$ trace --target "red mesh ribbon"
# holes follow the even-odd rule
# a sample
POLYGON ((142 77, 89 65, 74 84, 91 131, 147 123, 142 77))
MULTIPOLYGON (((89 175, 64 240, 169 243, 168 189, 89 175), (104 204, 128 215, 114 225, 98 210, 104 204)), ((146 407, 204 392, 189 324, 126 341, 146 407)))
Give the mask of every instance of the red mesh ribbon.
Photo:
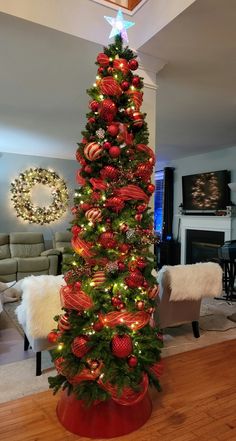
POLYGON ((66 308, 67 309, 72 309, 80 311, 87 310, 91 308, 93 306, 93 302, 90 296, 85 293, 84 291, 80 290, 77 289, 72 286, 63 286, 60 291, 62 306, 66 308))
POLYGON ((112 96, 119 96, 122 94, 122 90, 118 82, 111 76, 106 76, 108 77, 105 77, 99 81, 98 86, 102 94, 112 96))
POLYGON ((76 178, 77 183, 83 186, 84 185, 86 184, 86 180, 80 175, 80 171, 81 170, 77 171, 76 178))
POLYGON ((151 157, 154 159, 155 159, 155 155, 153 150, 151 148, 144 144, 137 144, 136 148, 138 149, 136 150, 142 151, 146 153, 151 157))
POLYGON ((123 312, 115 311, 113 312, 109 312, 108 314, 104 315, 100 315, 100 321, 106 326, 110 327, 114 327, 118 325, 123 324, 135 331, 142 328, 148 324, 150 319, 150 314, 144 311, 134 312, 123 312))
POLYGON ((103 179, 97 178, 92 178, 89 180, 92 185, 94 190, 104 190, 106 189, 108 185, 103 179))
POLYGON ((163 369, 163 364, 162 362, 158 362, 156 363, 151 366, 150 366, 149 370, 153 375, 159 379, 160 377, 163 373, 164 367, 163 369))
POLYGON ((145 395, 147 391, 149 383, 147 374, 145 373, 144 372, 142 380, 140 384, 140 391, 135 391, 129 387, 125 387, 123 390, 121 395, 119 395, 117 390, 117 386, 111 385, 108 381, 107 383, 103 383, 101 379, 98 380, 98 384, 105 390, 110 393, 111 396, 114 401, 119 404, 128 406, 129 405, 133 405, 141 401, 145 395))
POLYGON ((127 93, 130 97, 133 102, 134 106, 135 106, 135 110, 139 110, 142 104, 143 100, 143 93, 139 91, 135 90, 128 90, 127 93))
POLYGON ((149 197, 141 188, 136 185, 131 184, 124 187, 120 188, 115 191, 116 195, 121 197, 124 201, 127 200, 133 200, 131 199, 138 200, 143 200, 148 203, 149 199, 149 197))
POLYGON ((76 253, 80 255, 85 259, 87 259, 93 257, 94 254, 91 252, 90 247, 91 249, 91 244, 83 240, 78 236, 77 237, 73 237, 71 241, 72 247, 76 253))
POLYGON ((92 370, 85 368, 80 372, 72 377, 69 373, 69 367, 64 365, 63 367, 64 360, 65 361, 63 357, 59 357, 54 363, 58 374, 63 375, 67 378, 68 382, 72 384, 77 384, 83 381, 95 381, 99 376, 101 372, 101 369, 103 365, 102 363, 99 365, 97 369, 93 370, 92 370))

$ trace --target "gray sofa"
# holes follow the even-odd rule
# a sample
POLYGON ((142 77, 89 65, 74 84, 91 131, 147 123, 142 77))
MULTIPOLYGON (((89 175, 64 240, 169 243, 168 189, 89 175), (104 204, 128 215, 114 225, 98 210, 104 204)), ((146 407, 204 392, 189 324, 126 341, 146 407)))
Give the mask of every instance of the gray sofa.
POLYGON ((58 261, 60 254, 60 252, 56 250, 45 250, 45 246, 43 234, 30 232, 25 233, 21 233, 0 234, 0 281, 5 282, 9 282, 22 279, 30 275, 57 275, 58 271, 58 261))

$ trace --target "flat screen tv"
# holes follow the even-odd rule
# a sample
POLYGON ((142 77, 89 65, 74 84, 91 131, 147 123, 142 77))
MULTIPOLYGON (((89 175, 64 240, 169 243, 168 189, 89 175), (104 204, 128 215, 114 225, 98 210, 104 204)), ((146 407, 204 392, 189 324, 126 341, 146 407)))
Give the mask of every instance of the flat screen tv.
POLYGON ((230 172, 226 170, 222 170, 218 171, 208 172, 191 175, 183 176, 182 180, 183 210, 190 212, 213 212, 219 210, 225 210, 227 205, 230 205, 230 193, 228 185, 230 181, 230 172))

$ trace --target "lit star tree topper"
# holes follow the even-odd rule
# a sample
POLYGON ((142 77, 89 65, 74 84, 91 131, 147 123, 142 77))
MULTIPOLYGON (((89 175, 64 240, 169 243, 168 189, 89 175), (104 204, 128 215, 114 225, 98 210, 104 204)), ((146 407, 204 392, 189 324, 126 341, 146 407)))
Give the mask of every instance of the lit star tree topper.
POLYGON ((112 26, 112 29, 110 33, 109 38, 111 38, 119 34, 121 35, 122 39, 128 42, 128 40, 127 29, 133 26, 135 23, 130 21, 124 20, 123 15, 121 10, 119 10, 116 17, 112 17, 104 16, 104 17, 108 23, 112 26))

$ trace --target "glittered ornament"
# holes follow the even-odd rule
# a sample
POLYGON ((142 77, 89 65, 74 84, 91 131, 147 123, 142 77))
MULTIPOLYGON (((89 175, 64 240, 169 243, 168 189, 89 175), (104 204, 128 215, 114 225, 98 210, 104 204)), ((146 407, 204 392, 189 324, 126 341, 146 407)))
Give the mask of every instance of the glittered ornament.
POLYGON ((96 271, 93 276, 92 278, 92 282, 93 282, 95 288, 99 287, 102 283, 103 284, 106 280, 105 272, 102 270, 98 271, 96 271))
POLYGON ((112 339, 111 344, 111 348, 113 355, 119 358, 123 358, 127 357, 132 353, 133 347, 132 340, 130 336, 126 334, 122 335, 120 335, 116 334, 112 339))
POLYGON ((138 205, 136 209, 138 213, 142 213, 147 209, 147 205, 145 204, 142 204, 138 205))
POLYGON ((127 278, 126 276, 125 282, 128 287, 131 288, 141 287, 143 284, 144 278, 142 274, 139 270, 135 270, 137 271, 130 272, 129 276, 127 278))
POLYGON ((89 221, 94 223, 96 222, 100 222, 102 219, 102 214, 101 209, 97 208, 91 208, 90 210, 86 211, 85 216, 89 221))
POLYGON ((98 64, 102 65, 100 66, 105 66, 105 67, 109 65, 109 57, 104 53, 99 53, 97 57, 97 60, 98 64))
POLYGON ((97 137, 102 140, 103 138, 104 140, 105 134, 106 133, 104 129, 100 128, 95 132, 97 137))
POLYGON ((113 62, 113 68, 122 72, 124 74, 122 75, 127 75, 130 69, 129 64, 127 60, 122 58, 115 58, 113 62))
POLYGON ((51 331, 47 336, 48 341, 51 343, 56 343, 58 339, 58 333, 53 331, 51 331))
POLYGON ((106 265, 105 269, 108 274, 113 274, 117 272, 119 268, 118 265, 119 264, 115 261, 116 262, 110 262, 106 265))
POLYGON ((67 314, 63 314, 65 315, 61 315, 58 322, 58 329, 63 332, 66 331, 70 330, 71 326, 69 322, 69 315, 67 314))
POLYGON ((99 107, 99 103, 95 100, 93 100, 89 102, 89 106, 90 108, 93 112, 97 112, 99 107))
POLYGON ((115 103, 112 100, 108 99, 104 99, 100 104, 99 111, 101 119, 102 117, 107 123, 112 122, 117 112, 117 107, 115 103))
POLYGON ((109 134, 110 135, 114 137, 116 137, 119 131, 119 126, 116 124, 112 124, 107 127, 107 131, 109 134))
POLYGON ((119 245, 119 250, 122 251, 120 252, 125 254, 128 253, 130 249, 130 245, 126 244, 127 243, 123 243, 119 245))
POLYGON ((132 355, 130 355, 127 362, 128 362, 129 367, 133 368, 137 366, 138 362, 138 358, 136 356, 132 355))
POLYGON ((84 154, 88 160, 93 161, 101 157, 102 153, 103 153, 103 149, 101 145, 95 142, 91 142, 87 144, 84 149, 84 154))
POLYGON ((99 237, 99 242, 102 247, 107 249, 111 249, 116 247, 117 243, 114 237, 114 233, 110 231, 102 233, 99 237))
POLYGON ((103 179, 107 179, 114 180, 118 178, 119 174, 119 172, 117 168, 113 166, 111 166, 107 165, 109 166, 104 166, 102 170, 101 169, 100 174, 103 179))
POLYGON ((119 96, 121 95, 122 91, 122 90, 118 82, 111 76, 107 76, 102 79, 101 80, 98 85, 100 92, 105 95, 118 97, 119 96))
POLYGON ((109 150, 109 154, 112 158, 116 158, 120 156, 121 151, 120 147, 116 146, 112 146, 109 150))
POLYGON ((121 303, 121 299, 119 297, 115 296, 113 298, 112 296, 111 302, 114 307, 116 307, 121 303))
POLYGON ((135 59, 131 59, 128 64, 129 64, 129 68, 133 71, 137 69, 138 67, 138 61, 135 59))
POLYGON ((118 262, 118 267, 119 271, 124 271, 126 269, 126 265, 122 262, 118 262))
POLYGON ((75 337, 75 339, 74 339, 71 347, 72 351, 72 352, 76 357, 81 358, 88 352, 90 348, 89 349, 88 343, 89 339, 88 336, 84 335, 80 335, 82 336, 75 337))
POLYGON ((135 229, 129 228, 126 232, 127 241, 128 240, 132 240, 135 236, 136 232, 135 229))

